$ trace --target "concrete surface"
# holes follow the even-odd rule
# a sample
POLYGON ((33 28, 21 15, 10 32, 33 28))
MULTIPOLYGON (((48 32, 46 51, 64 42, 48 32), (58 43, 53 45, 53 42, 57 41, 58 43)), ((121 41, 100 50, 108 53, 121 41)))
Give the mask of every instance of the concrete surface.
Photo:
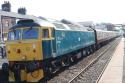
MULTIPOLYGON (((99 81, 99 83, 122 83, 123 79, 123 64, 124 50, 124 40, 125 40, 123 37, 116 49, 111 60, 103 74, 99 81)), ((125 81, 123 82, 124 83, 125 83, 125 81)), ((125 64, 125 61, 124 62, 125 64)), ((124 70, 125 72, 125 69, 124 70)), ((125 79, 125 76, 124 77, 125 79)))

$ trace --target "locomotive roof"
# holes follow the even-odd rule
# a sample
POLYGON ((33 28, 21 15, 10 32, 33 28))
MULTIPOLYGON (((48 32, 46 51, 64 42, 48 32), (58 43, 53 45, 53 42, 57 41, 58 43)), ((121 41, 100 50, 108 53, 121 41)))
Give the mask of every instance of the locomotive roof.
POLYGON ((19 20, 16 25, 14 25, 11 29, 19 28, 25 26, 30 27, 34 26, 38 26, 51 27, 55 28, 57 30, 73 30, 78 31, 76 30, 80 31, 78 30, 83 31, 87 31, 87 29, 88 28, 77 25, 73 24, 65 24, 60 22, 60 21, 53 20, 49 20, 35 19, 36 20, 29 19, 25 19, 23 20, 19 20))

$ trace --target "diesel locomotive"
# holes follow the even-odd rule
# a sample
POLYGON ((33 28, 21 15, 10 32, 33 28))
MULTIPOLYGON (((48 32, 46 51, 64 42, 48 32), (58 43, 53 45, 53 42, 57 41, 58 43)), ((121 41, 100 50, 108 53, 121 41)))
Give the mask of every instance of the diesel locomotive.
POLYGON ((92 28, 81 27, 81 26, 70 24, 65 24, 61 22, 52 22, 40 20, 36 20, 26 19, 27 20, 22 20, 18 21, 16 25, 15 25, 11 28, 10 29, 8 33, 8 38, 6 43, 6 47, 7 57, 9 61, 9 81, 12 82, 18 82, 22 81, 29 82, 38 82, 43 78, 58 71, 61 67, 66 66, 78 60, 82 57, 87 55, 92 52, 106 42, 110 40, 119 36, 119 32, 110 31, 106 31, 96 30, 92 28))

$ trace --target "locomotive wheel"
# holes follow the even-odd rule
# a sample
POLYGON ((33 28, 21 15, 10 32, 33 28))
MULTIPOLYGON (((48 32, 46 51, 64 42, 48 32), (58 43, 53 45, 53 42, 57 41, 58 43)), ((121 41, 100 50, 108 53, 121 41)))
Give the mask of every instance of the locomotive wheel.
POLYGON ((86 55, 87 57, 90 53, 89 49, 87 49, 86 51, 86 55))
POLYGON ((80 52, 76 54, 76 58, 79 59, 82 57, 82 53, 80 52))
POLYGON ((84 51, 82 53, 83 57, 87 56, 87 54, 86 50, 82 50, 84 51))
POLYGON ((64 61, 62 59, 61 64, 63 68, 65 65, 64 61))
POLYGON ((99 43, 97 46, 97 50, 101 48, 101 45, 99 43))
POLYGON ((47 76, 50 75, 54 74, 55 73, 60 69, 58 68, 60 67, 56 66, 55 61, 51 61, 53 62, 50 62, 48 67, 45 68, 45 71, 47 72, 45 72, 47 76))
POLYGON ((74 61, 73 57, 70 57, 70 62, 73 63, 74 61))
POLYGON ((93 53, 93 48, 91 46, 90 51, 90 53, 93 53))
POLYGON ((93 51, 94 51, 98 50, 96 49, 96 45, 93 46, 93 51))
POLYGON ((69 66, 70 64, 70 62, 69 57, 64 57, 62 61, 62 66, 69 66))
POLYGON ((49 67, 49 70, 50 74, 55 74, 58 70, 59 72, 59 68, 57 67, 49 67))

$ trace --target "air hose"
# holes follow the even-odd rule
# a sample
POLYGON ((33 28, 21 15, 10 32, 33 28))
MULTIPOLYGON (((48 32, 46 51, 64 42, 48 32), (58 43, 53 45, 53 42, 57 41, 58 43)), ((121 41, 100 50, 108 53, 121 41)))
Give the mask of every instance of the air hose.
POLYGON ((20 66, 21 65, 15 64, 14 67, 14 75, 16 83, 19 83, 21 80, 21 75, 20 72, 21 74, 20 66))

